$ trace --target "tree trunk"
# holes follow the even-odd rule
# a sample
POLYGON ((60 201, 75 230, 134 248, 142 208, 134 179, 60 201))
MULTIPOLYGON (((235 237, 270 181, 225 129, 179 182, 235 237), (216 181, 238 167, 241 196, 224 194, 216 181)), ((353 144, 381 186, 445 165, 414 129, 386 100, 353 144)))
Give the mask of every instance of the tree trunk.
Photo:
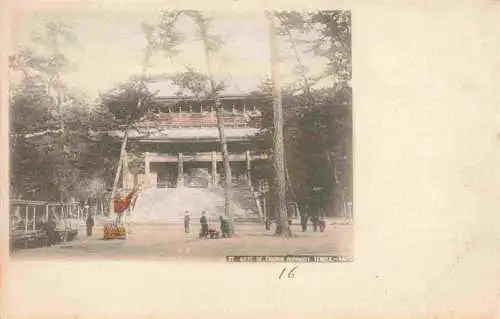
POLYGON ((277 211, 276 230, 276 235, 283 236, 291 236, 291 231, 288 222, 288 217, 286 203, 286 179, 284 163, 283 127, 282 101, 280 80, 279 75, 279 56, 276 35, 276 29, 274 21, 274 12, 266 12, 269 25, 269 32, 271 59, 271 68, 273 87, 274 135, 274 150, 273 159, 276 182, 276 193, 277 197, 276 206, 277 211))
MULTIPOLYGON (((111 195, 109 202, 109 214, 111 218, 114 212, 115 214, 113 201, 117 191, 119 179, 123 166, 126 152, 126 148, 128 140, 128 134, 133 120, 130 115, 126 125, 124 136, 122 142, 117 170, 115 174, 111 195)), ((144 53, 144 57, 142 62, 141 79, 141 83, 147 75, 149 65, 149 61, 152 55, 153 49, 152 43, 150 38, 146 38, 147 44, 144 53)), ((143 100, 139 95, 137 102, 137 110, 141 109, 143 100)))
POLYGON ((114 207, 113 202, 117 191, 119 179, 121 171, 123 165, 123 161, 126 149, 128 138, 129 125, 127 125, 125 131, 121 146, 120 155, 118 163, 117 171, 116 171, 113 185, 111 194, 110 203, 109 213, 110 217, 112 217, 114 212, 114 207))
POLYGON ((205 23, 203 18, 199 12, 196 12, 195 21, 199 29, 202 40, 204 46, 204 50, 212 94, 215 99, 215 102, 217 123, 223 159, 225 180, 225 215, 229 220, 231 233, 234 234, 234 229, 232 203, 231 195, 232 183, 232 178, 226 140, 224 122, 224 111, 219 99, 214 75, 210 58, 210 54, 211 50, 207 31, 207 26, 205 23))
POLYGON ((59 84, 59 77, 57 76, 55 82, 53 79, 51 84, 49 84, 54 90, 54 98, 56 106, 57 111, 59 115, 59 128, 61 132, 60 135, 61 159, 63 164, 63 171, 58 173, 62 175, 62 183, 64 186, 62 192, 60 190, 59 199, 62 203, 66 198, 66 189, 68 180, 68 163, 67 156, 65 126, 63 113, 62 108, 62 93, 59 84), (58 83, 55 85, 53 84, 58 83))
POLYGON ((227 146, 227 142, 225 134, 223 116, 223 109, 220 104, 220 101, 218 97, 216 97, 216 103, 217 123, 221 145, 223 160, 225 180, 224 195, 225 193, 225 216, 229 218, 231 233, 234 233, 233 214, 232 207, 233 207, 231 198, 232 182, 232 177, 227 146))

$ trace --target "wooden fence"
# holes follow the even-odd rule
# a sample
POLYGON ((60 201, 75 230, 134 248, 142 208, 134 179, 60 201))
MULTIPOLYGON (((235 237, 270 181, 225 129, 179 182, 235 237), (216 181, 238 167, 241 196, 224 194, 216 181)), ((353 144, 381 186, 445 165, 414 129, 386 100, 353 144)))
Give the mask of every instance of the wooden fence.
POLYGON ((80 203, 68 203, 40 201, 18 200, 10 200, 9 218, 11 227, 11 231, 24 232, 38 230, 43 222, 48 220, 49 216, 58 221, 58 227, 62 227, 66 229, 71 229, 77 227, 79 223, 86 221, 87 214, 91 214, 94 218, 105 215, 105 210, 109 205, 103 201, 97 202, 92 205, 88 205, 80 203))

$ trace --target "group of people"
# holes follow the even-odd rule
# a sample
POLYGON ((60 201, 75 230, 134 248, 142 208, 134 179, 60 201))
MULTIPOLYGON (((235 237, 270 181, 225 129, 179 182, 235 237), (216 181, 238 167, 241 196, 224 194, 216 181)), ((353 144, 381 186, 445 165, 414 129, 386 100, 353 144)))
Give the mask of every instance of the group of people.
MULTIPOLYGON (((58 240, 56 231, 57 225, 55 219, 49 217, 48 220, 42 223, 42 230, 47 234, 48 240, 48 246, 52 246, 56 244, 58 240)), ((88 214, 86 221, 86 231, 87 237, 91 237, 92 236, 92 232, 94 225, 94 220, 91 215, 92 214, 88 214)))
MULTIPOLYGON (((314 232, 318 232, 318 227, 320 232, 324 232, 326 228, 326 222, 323 216, 319 217, 318 215, 308 216, 307 214, 303 213, 300 217, 302 233, 307 231, 307 226, 309 221, 311 221, 313 228, 314 232)), ((265 221, 265 226, 267 231, 271 231, 271 224, 272 222, 270 217, 268 216, 265 221)), ((288 220, 290 226, 292 224, 292 220, 290 219, 288 220)))
POLYGON ((310 220, 312 224, 314 233, 315 232, 317 232, 319 227, 320 232, 324 232, 324 231, 326 227, 326 223, 323 216, 319 217, 318 215, 309 216, 306 214, 302 214, 301 217, 301 227, 303 232, 306 232, 307 230, 308 221, 310 220))
MULTIPOLYGON (((224 238, 230 237, 230 225, 228 220, 221 214, 219 218, 220 222, 220 231, 216 231, 215 229, 210 229, 207 217, 205 211, 203 211, 200 218, 200 223, 201 229, 200 234, 200 238, 214 237, 220 235, 224 238)), ((190 225, 191 219, 189 211, 185 210, 184 225, 185 233, 190 233, 190 225)))

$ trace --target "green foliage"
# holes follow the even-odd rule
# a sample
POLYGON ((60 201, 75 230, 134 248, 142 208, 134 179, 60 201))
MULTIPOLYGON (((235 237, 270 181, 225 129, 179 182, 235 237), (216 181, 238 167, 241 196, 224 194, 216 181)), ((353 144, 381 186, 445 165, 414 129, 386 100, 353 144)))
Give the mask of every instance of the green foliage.
POLYGON ((222 38, 219 36, 214 34, 210 34, 209 31, 211 27, 212 20, 204 16, 200 11, 192 10, 186 10, 182 12, 191 18, 198 27, 198 34, 199 40, 203 42, 206 49, 210 52, 217 52, 221 47, 223 43, 222 38))
MULTIPOLYGON (((335 10, 324 10, 305 14, 294 11, 275 12, 280 22, 278 33, 286 38, 295 45, 300 44, 305 52, 310 52, 316 55, 324 57, 327 61, 324 71, 320 78, 332 77, 338 82, 346 82, 351 80, 352 73, 351 46, 351 15, 349 11, 335 10), (296 37, 291 41, 290 37, 294 38, 294 34, 296 37)), ((302 72, 305 70, 298 70, 302 72)))
POLYGON ((154 95, 149 90, 142 80, 132 79, 131 80, 118 84, 117 86, 101 96, 102 105, 106 107, 113 116, 117 124, 122 125, 129 125, 139 120, 152 108, 156 105, 152 98, 154 95))
MULTIPOLYGON (((282 91, 282 98, 284 121, 284 137, 289 199, 297 201, 301 209, 309 214, 316 214, 321 206, 328 212, 339 212, 342 201, 352 200, 352 90, 348 82, 351 76, 350 25, 350 13, 343 11, 321 11, 305 14, 294 12, 275 12, 280 22, 278 33, 287 40, 296 55, 303 51, 309 51, 328 60, 320 78, 309 79, 307 66, 301 65, 301 61, 297 56, 298 70, 304 81, 290 86, 282 91), (324 88, 314 88, 314 82, 324 77, 334 78, 337 84, 324 88)), ((261 97, 264 104, 262 127, 259 134, 252 141, 255 148, 269 150, 272 155, 273 141, 273 117, 271 93, 272 85, 269 81, 263 84, 259 91, 253 94, 261 97)), ((274 174, 271 160, 257 164, 254 168, 258 175, 256 179, 269 178, 270 192, 274 191, 274 174)), ((274 203, 270 202, 271 212, 274 203)))
MULTIPOLYGON (((190 95, 194 95, 196 98, 209 95, 211 90, 210 87, 210 80, 209 76, 193 70, 189 69, 185 72, 177 73, 170 77, 171 82, 176 85, 180 88, 188 91, 190 95)), ((181 90, 176 94, 181 95, 185 95, 181 90)))
POLYGON ((176 95, 181 96, 189 95, 198 98, 210 96, 223 90, 225 87, 224 83, 219 83, 215 88, 215 92, 212 92, 210 81, 210 77, 207 75, 194 70, 195 69, 188 68, 188 70, 184 72, 180 72, 168 77, 167 78, 175 85, 179 87, 179 89, 176 95))
POLYGON ((351 48, 351 19, 350 12, 346 11, 319 11, 310 17, 310 24, 317 26, 321 37, 312 43, 311 51, 328 59, 328 62, 325 70, 325 74, 335 74, 338 79, 342 81, 349 81, 352 75, 351 48))
MULTIPOLYGON (((92 120, 97 117, 86 101, 66 88, 67 104, 62 114, 56 112, 53 99, 47 94, 43 83, 38 82, 36 78, 24 79, 21 84, 13 88, 11 100, 11 127, 10 138, 11 160, 11 188, 12 196, 36 199, 59 200, 61 192, 67 197, 78 197, 80 186, 89 177, 89 172, 95 169, 93 164, 102 160, 101 154, 94 152, 94 143, 88 139, 88 131, 92 124, 92 120), (66 134, 62 135, 59 125, 59 115, 64 116, 66 134), (63 148, 60 141, 64 142, 63 148)), ((99 175, 99 170, 94 171, 99 175)))
POLYGON ((163 11, 161 14, 160 22, 157 27, 158 33, 158 47, 168 58, 179 53, 175 48, 184 41, 184 37, 181 33, 177 31, 176 27, 176 23, 180 17, 183 11, 173 10, 175 11, 163 11))
MULTIPOLYGON (((145 23, 141 23, 141 28, 147 42, 147 45, 145 49, 145 63, 148 64, 151 57, 155 51, 161 51, 168 58, 172 58, 180 52, 175 48, 184 41, 183 35, 176 28, 176 23, 183 12, 175 10, 173 11, 162 11, 159 22, 155 24, 145 23)), ((150 65, 146 65, 147 68, 150 65)))
MULTIPOLYGON (((326 89, 311 92, 315 100, 314 107, 304 108, 305 95, 293 96, 283 93, 283 106, 285 121, 284 129, 286 164, 288 175, 288 195, 290 200, 298 201, 303 209, 306 205, 310 208, 309 215, 317 212, 317 207, 329 207, 340 204, 341 192, 349 199, 351 193, 352 157, 352 113, 350 87, 345 87, 341 89, 326 89), (312 191, 319 187, 322 191, 312 191)), ((267 103, 263 108, 262 130, 252 140, 253 148, 257 150, 266 150, 272 154, 274 129, 273 124, 272 101, 263 94, 263 102, 267 103)), ((271 191, 274 191, 274 173, 272 160, 254 163, 254 179, 268 179, 271 191)))
POLYGON ((11 164, 10 176, 11 196, 39 200, 65 200, 87 196, 86 185, 97 176, 105 176, 107 169, 106 156, 113 157, 108 148, 98 153, 98 148, 104 146, 89 139, 89 129, 95 129, 95 124, 109 127, 111 116, 108 111, 101 108, 94 108, 84 95, 59 80, 60 75, 69 70, 71 65, 61 50, 64 45, 74 43, 75 39, 69 26, 49 22, 41 33, 35 35, 35 41, 40 45, 37 52, 28 48, 21 48, 18 53, 10 57, 11 70, 22 73, 21 83, 12 84, 10 92, 11 124, 10 136, 11 164))

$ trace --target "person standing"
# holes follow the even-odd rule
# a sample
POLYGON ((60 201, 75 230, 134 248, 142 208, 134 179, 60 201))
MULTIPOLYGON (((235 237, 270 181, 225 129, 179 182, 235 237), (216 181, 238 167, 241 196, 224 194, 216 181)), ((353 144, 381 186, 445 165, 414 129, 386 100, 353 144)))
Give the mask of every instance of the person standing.
POLYGON ((207 219, 205 215, 205 211, 203 211, 200 220, 201 228, 201 232, 200 237, 206 237, 208 234, 208 223, 207 219))
POLYGON ((313 228, 314 232, 317 232, 318 228, 318 224, 319 220, 317 215, 313 215, 312 217, 311 215, 311 221, 313 225, 313 228))
POLYGON ((320 210, 319 216, 320 214, 319 221, 319 226, 320 232, 324 232, 326 227, 325 214, 324 210, 322 207, 320 210))
POLYGON ((190 215, 188 210, 185 211, 184 221, 184 225, 185 233, 189 233, 190 231, 190 215))
POLYGON ((94 220, 91 214, 89 213, 87 217, 86 224, 86 229, 87 237, 91 237, 94 225, 94 220))
POLYGON ((224 216, 221 214, 219 218, 220 222, 220 232, 223 238, 225 238, 225 225, 224 216))
POLYGON ((224 238, 228 238, 231 236, 230 231, 230 227, 228 219, 223 215, 221 213, 220 218, 221 227, 220 225, 221 233, 222 237, 224 238))
POLYGON ((48 239, 48 245, 49 247, 56 244, 57 240, 56 239, 56 225, 55 221, 51 215, 46 222, 45 225, 45 229, 47 233, 48 239))
POLYGON ((324 217, 322 216, 321 218, 320 216, 319 225, 320 232, 324 232, 326 227, 326 223, 324 217))
POLYGON ((306 232, 307 230, 308 215, 304 212, 303 212, 300 217, 301 217, 301 222, 302 232, 306 232))
POLYGON ((267 216, 265 222, 265 227, 266 231, 270 231, 271 229, 271 220, 269 216, 267 216))

